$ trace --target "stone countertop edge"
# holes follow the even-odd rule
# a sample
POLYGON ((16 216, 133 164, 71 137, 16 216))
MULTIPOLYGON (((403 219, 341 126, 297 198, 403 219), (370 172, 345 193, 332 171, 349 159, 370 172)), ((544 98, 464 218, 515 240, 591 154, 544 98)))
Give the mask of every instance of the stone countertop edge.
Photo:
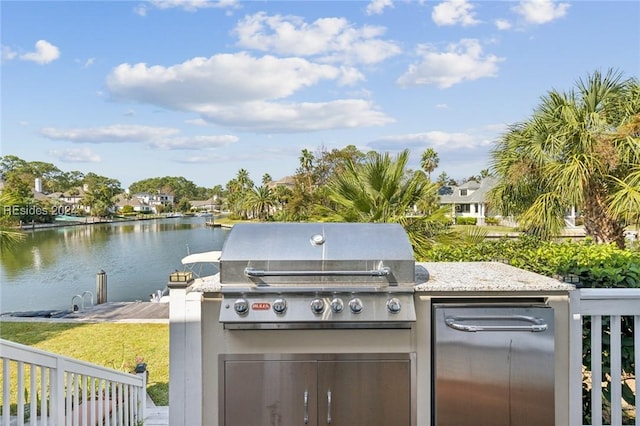
POLYGON ((498 262, 417 262, 416 267, 416 284, 415 289, 416 293, 465 292, 551 292, 566 293, 575 289, 575 286, 555 279, 498 262))
MULTIPOLYGON (((575 286, 555 279, 498 262, 416 262, 416 284, 414 288, 416 293, 471 292, 541 292, 566 293, 575 289, 575 286)), ((222 290, 218 274, 196 279, 190 290, 206 293, 218 293, 222 290)))

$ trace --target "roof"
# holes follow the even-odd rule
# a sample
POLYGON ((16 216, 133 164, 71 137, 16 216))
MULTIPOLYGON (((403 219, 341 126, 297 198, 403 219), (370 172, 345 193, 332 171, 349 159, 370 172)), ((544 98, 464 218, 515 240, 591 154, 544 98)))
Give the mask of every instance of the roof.
POLYGON ((267 184, 267 187, 272 188, 279 186, 284 186, 289 187, 291 188, 295 186, 295 178, 292 176, 286 176, 276 181, 272 181, 267 184))
POLYGON ((439 192, 440 196, 440 204, 458 204, 481 203, 485 202, 487 197, 487 193, 497 184, 497 179, 493 177, 486 177, 479 183, 475 181, 470 181, 458 186, 447 186, 440 188, 439 192), (468 195, 464 196, 459 195, 460 190, 468 189, 468 195))

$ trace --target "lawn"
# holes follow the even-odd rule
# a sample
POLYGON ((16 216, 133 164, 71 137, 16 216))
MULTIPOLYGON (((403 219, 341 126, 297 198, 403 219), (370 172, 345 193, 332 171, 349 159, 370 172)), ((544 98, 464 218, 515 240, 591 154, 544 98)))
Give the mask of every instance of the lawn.
POLYGON ((138 324, 95 323, 87 324, 40 322, 0 322, 0 338, 34 347, 61 355, 82 360, 106 367, 122 371, 131 372, 135 366, 136 357, 143 357, 149 372, 147 390, 150 397, 158 405, 168 405, 169 381, 169 324, 138 324))

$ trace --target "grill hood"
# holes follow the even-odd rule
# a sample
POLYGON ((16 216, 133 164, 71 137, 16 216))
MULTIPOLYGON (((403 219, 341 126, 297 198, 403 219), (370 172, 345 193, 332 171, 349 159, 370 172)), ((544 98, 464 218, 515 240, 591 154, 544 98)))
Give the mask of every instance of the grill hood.
POLYGON ((244 223, 234 225, 225 241, 220 258, 220 284, 248 284, 269 286, 342 285, 411 286, 415 286, 415 263, 412 246, 404 229, 399 224, 371 223, 244 223))

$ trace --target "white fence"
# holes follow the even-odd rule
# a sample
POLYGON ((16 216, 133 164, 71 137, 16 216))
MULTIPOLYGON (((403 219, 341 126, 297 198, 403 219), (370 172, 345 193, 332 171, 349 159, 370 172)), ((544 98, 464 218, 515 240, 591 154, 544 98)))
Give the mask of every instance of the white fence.
POLYGON ((81 361, 57 355, 23 345, 0 339, 0 359, 2 360, 1 405, 2 410, 1 421, 2 426, 25 425, 81 426, 108 425, 116 426, 141 425, 144 418, 146 399, 146 379, 144 374, 136 375, 105 368, 81 361))
POLYGON ((570 307, 572 316, 570 334, 570 413, 571 425, 616 425, 631 424, 640 425, 640 399, 637 386, 638 369, 640 365, 640 289, 581 289, 571 293, 570 307))

